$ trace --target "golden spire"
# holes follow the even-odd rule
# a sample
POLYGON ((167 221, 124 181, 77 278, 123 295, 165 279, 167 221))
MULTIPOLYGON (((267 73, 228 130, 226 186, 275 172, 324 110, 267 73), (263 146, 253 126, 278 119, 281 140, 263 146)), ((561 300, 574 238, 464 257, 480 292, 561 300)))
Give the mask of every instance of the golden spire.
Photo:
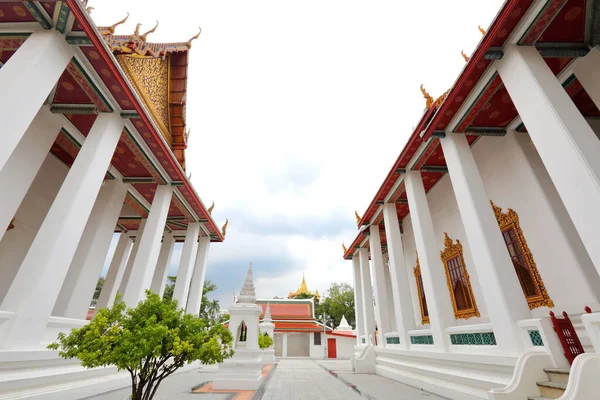
POLYGON ((424 88, 422 84, 420 87, 420 88, 423 95, 426 100, 426 107, 429 108, 431 107, 434 101, 432 97, 429 94, 424 88))
POLYGON ((225 237, 226 235, 226 233, 228 225, 228 219, 226 219, 226 221, 222 228, 222 236, 225 237))
POLYGON ((156 21, 156 25, 150 30, 140 36, 140 39, 145 42, 147 38, 147 37, 150 33, 154 33, 156 30, 160 22, 156 21))
POLYGON ((200 36, 202 30, 199 26, 199 32, 194 36, 187 41, 186 45, 188 49, 190 49, 192 45, 192 41, 196 39, 200 36))
POLYGON ((470 58, 471 57, 467 56, 463 50, 461 50, 461 54, 465 61, 468 62, 470 58))
POLYGON ((129 13, 127 13, 127 16, 123 19, 114 24, 107 28, 109 29, 110 34, 114 34, 116 27, 126 22, 129 16, 129 13))
POLYGON ((212 214, 213 208, 214 210, 215 205, 214 201, 213 201, 211 206, 209 207, 207 211, 208 211, 209 214, 212 214))
POLYGON ((480 24, 478 27, 478 28, 482 35, 483 36, 485 36, 486 32, 486 30, 484 30, 481 26, 480 24))
POLYGON ((357 221, 357 225, 358 223, 359 225, 361 218, 356 210, 355 211, 355 217, 357 221))
POLYGON ((342 247, 345 255, 346 251, 347 253, 347 249, 344 243, 342 243, 342 247))

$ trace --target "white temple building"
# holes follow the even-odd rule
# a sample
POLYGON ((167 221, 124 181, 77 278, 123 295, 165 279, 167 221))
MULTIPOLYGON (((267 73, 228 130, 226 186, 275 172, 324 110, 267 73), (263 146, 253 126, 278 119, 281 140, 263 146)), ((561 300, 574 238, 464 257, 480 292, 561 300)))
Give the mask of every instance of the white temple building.
POLYGON ((453 399, 523 399, 539 396, 576 400, 597 398, 600 391, 600 280, 600 124, 600 66, 598 2, 571 0, 506 1, 477 45, 451 89, 435 100, 421 87, 428 106, 363 216, 357 216, 358 232, 350 247, 344 249, 344 258, 353 262, 358 345, 353 363, 357 372, 372 372, 453 399))
POLYGON ((57 334, 87 324, 86 316, 114 234, 119 235, 97 308, 111 306, 119 293, 128 306, 134 306, 145 297, 146 288, 163 294, 170 257, 176 241, 184 243, 173 296, 188 313, 199 313, 209 246, 224 239, 227 224, 220 229, 191 184, 184 159, 189 129, 186 124, 188 57, 195 36, 179 43, 152 43, 147 40, 152 31, 114 34, 123 20, 111 26, 97 26, 80 0, 50 1, 0 1, 0 118, 2 125, 0 156, 0 328, 0 398, 77 398, 69 389, 89 385, 100 391, 109 390, 111 380, 118 375, 115 368, 85 370, 77 360, 61 360, 56 351, 46 350, 46 345, 56 340, 57 334))

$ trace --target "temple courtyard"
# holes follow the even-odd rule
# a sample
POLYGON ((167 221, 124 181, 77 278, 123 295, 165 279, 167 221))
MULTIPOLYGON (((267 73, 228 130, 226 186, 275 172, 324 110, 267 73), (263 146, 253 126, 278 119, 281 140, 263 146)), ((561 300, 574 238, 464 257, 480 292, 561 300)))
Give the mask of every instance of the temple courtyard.
MULTIPOLYGON (((264 400, 358 400, 362 399, 381 400, 393 398, 399 400, 418 400, 422 399, 435 400, 443 398, 416 388, 373 374, 353 374, 349 360, 316 360, 299 358, 297 359, 280 359, 263 385, 257 392, 197 393, 193 391, 211 381, 219 368, 215 366, 205 366, 174 375, 162 384, 155 398, 157 400, 264 400)), ((84 397, 85 400, 126 400, 131 391, 123 379, 123 388, 90 397, 84 397)))

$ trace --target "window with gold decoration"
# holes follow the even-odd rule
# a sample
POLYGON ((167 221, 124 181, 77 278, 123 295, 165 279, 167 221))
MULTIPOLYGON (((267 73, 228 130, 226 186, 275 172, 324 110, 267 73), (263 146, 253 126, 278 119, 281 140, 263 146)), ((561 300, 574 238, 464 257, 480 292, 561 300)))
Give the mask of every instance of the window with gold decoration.
POLYGON ((466 268, 463 255, 462 244, 457 239, 455 245, 449 235, 444 232, 445 238, 444 243, 445 247, 441 254, 441 258, 444 264, 448 287, 456 319, 461 318, 465 319, 480 316, 470 282, 469 276, 466 268))
POLYGON ((420 266, 418 257, 417 256, 416 265, 414 271, 420 307, 421 315, 421 323, 424 325, 430 323, 426 299, 423 287, 423 283, 422 278, 420 266))
POLYGON ((520 227, 518 214, 514 210, 510 209, 505 213, 491 201, 494 212, 518 278, 524 294, 526 298, 530 309, 538 308, 542 306, 553 307, 554 305, 547 292, 523 233, 520 227))

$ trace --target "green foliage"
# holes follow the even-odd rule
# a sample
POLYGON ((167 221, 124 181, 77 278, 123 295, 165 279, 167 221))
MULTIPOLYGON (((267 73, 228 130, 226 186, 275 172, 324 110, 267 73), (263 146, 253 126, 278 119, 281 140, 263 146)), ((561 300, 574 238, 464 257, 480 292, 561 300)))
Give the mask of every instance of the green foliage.
POLYGON ((146 290, 146 299, 138 304, 136 308, 127 308, 119 298, 109 309, 100 309, 90 323, 78 329, 74 329, 67 335, 60 333, 56 342, 49 345, 49 349, 58 350, 61 357, 69 359, 77 357, 85 368, 115 365, 120 370, 126 370, 131 374, 132 390, 131 400, 151 400, 163 380, 185 364, 198 360, 205 364, 219 363, 233 355, 232 344, 232 337, 229 331, 221 325, 216 324, 209 327, 206 320, 187 314, 177 306, 177 302, 166 298, 161 300, 157 294, 146 290))
MULTIPOLYGON (((200 310, 199 311, 199 316, 213 322, 220 322, 220 304, 218 300, 209 300, 208 294, 216 290, 217 288, 216 284, 209 280, 205 280, 204 284, 200 310)), ((176 276, 168 276, 164 291, 163 298, 168 299, 172 299, 174 288, 176 281, 176 276)))
POLYGON ((176 280, 176 276, 169 275, 168 277, 167 275, 167 282, 166 282, 164 291, 163 295, 163 299, 167 299, 168 300, 172 299, 173 295, 174 288, 176 280))
POLYGON ((90 305, 93 306, 95 306, 102 290, 105 279, 104 277, 100 277, 97 282, 97 286, 96 286, 94 294, 90 305))
POLYGON ((259 348, 261 349, 265 349, 271 347, 273 344, 273 340, 266 332, 263 334, 259 334, 258 339, 259 348))
POLYGON ((343 315, 345 316, 351 326, 355 327, 354 293, 353 287, 346 283, 332 283, 320 304, 315 307, 315 314, 317 318, 321 315, 326 314, 331 316, 336 327, 340 324, 343 315))

